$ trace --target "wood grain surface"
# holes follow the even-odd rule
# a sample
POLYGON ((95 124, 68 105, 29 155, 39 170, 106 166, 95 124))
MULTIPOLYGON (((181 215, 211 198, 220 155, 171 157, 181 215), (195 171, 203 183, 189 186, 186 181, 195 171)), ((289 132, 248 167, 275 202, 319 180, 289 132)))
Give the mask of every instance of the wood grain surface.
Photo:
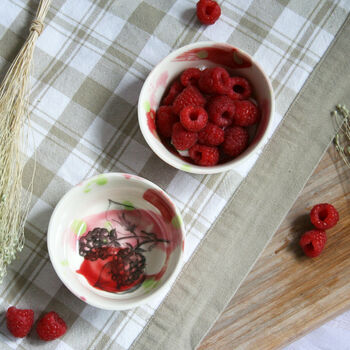
POLYGON ((199 349, 250 349, 254 350, 279 349, 350 308, 350 171, 338 156, 333 145, 331 145, 273 238, 240 288, 212 329, 203 341, 199 349), (335 227, 327 231, 328 239, 325 250, 318 258, 310 259, 303 255, 298 245, 298 241, 302 233, 312 228, 308 214, 313 205, 328 201, 338 209, 341 219, 335 227))

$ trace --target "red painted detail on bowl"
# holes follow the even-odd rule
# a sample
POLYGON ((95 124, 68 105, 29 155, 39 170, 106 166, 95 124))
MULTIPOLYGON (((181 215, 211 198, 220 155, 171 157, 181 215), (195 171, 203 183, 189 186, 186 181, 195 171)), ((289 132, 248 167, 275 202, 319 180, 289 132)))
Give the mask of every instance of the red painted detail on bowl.
POLYGON ((184 251, 184 246, 185 242, 183 240, 182 242, 182 251, 184 251))
POLYGON ((168 79, 168 73, 169 72, 165 71, 161 73, 152 89, 150 96, 150 104, 151 108, 156 108, 156 96, 157 90, 161 87, 166 87, 168 79))
POLYGON ((159 210, 163 218, 166 222, 171 222, 172 218, 176 215, 176 212, 174 207, 168 200, 161 191, 153 189, 147 189, 143 195, 143 198, 150 203, 159 210))
POLYGON ((126 173, 123 174, 124 178, 128 180, 132 178, 132 175, 128 174, 124 174, 126 173))
POLYGON ((80 299, 86 302, 86 298, 84 296, 80 296, 80 299))
POLYGON ((252 62, 248 57, 244 56, 240 53, 238 49, 229 47, 205 47, 203 48, 198 48, 187 51, 181 54, 174 59, 174 61, 195 61, 204 60, 212 62, 216 64, 223 65, 233 69, 242 68, 247 68, 252 66, 252 62))
POLYGON ((103 260, 99 259, 93 261, 86 259, 84 259, 77 273, 81 274, 85 277, 89 284, 98 289, 113 293, 118 292, 122 292, 130 290, 134 287, 142 283, 145 278, 144 274, 141 275, 140 278, 135 281, 131 284, 126 285, 122 285, 118 287, 116 282, 113 278, 113 273, 115 269, 119 270, 114 263, 113 265, 113 256, 109 256, 108 258, 103 260))

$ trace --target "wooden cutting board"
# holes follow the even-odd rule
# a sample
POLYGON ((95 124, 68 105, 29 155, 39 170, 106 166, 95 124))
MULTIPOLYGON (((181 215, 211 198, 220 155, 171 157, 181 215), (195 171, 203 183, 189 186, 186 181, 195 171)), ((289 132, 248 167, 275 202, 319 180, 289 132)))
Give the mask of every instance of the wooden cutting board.
POLYGON ((279 349, 350 308, 350 172, 338 155, 332 144, 270 243, 226 309, 198 349, 250 349, 254 350, 279 349), (318 258, 310 259, 304 256, 298 246, 298 241, 302 233, 312 228, 308 214, 313 205, 327 201, 339 209, 340 221, 335 227, 327 231, 328 239, 325 250, 318 258))

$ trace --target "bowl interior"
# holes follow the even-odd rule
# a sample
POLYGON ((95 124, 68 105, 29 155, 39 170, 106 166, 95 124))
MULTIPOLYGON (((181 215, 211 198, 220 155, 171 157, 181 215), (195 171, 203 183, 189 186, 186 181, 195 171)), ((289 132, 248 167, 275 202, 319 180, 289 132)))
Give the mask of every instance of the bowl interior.
POLYGON ((271 119, 273 108, 273 93, 271 85, 267 77, 257 63, 253 61, 249 55, 230 45, 222 43, 203 42, 189 45, 175 51, 165 58, 155 67, 146 80, 140 94, 138 110, 140 128, 146 140, 155 153, 165 161, 179 169, 190 172, 199 173, 215 173, 227 170, 247 156, 261 143, 265 136, 268 128, 271 123, 271 119), (155 113, 166 90, 172 81, 176 78, 186 69, 192 67, 196 67, 200 69, 209 68, 216 66, 221 66, 227 69, 231 75, 237 75, 247 78, 252 84, 254 93, 253 97, 258 103, 261 113, 261 118, 253 139, 250 144, 247 150, 235 159, 226 163, 211 167, 202 167, 191 164, 171 153, 163 144, 157 134, 155 123, 155 113))
POLYGON ((83 300, 97 307, 108 309, 124 309, 136 306, 146 301, 168 283, 179 266, 182 255, 183 243, 183 227, 182 220, 177 210, 167 195, 159 188, 147 180, 128 174, 104 174, 85 181, 71 190, 61 199, 51 218, 48 233, 48 249, 54 267, 60 278, 72 292, 83 300), (132 284, 126 286, 116 282, 116 254, 123 248, 123 252, 133 252, 133 258, 137 257, 137 263, 145 265, 143 274, 132 284), (115 248, 114 250, 98 250, 93 261, 90 256, 83 257, 84 249, 91 253, 91 248, 97 248, 99 243, 93 247, 79 244, 80 237, 88 237, 86 233, 100 227, 100 235, 108 233, 109 240, 103 247, 107 246, 115 248))

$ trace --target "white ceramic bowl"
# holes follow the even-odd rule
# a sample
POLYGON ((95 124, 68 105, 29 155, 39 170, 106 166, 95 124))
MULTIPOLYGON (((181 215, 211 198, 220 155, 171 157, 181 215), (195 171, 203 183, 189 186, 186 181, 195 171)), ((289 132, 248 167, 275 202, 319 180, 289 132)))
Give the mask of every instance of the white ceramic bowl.
POLYGON ((274 95, 270 81, 260 66, 251 56, 239 49, 225 43, 209 42, 199 42, 188 45, 176 50, 163 59, 151 72, 144 83, 139 97, 138 108, 138 120, 144 138, 154 152, 163 160, 174 167, 191 173, 204 174, 210 174, 222 172, 233 169, 256 153, 265 142, 267 138, 269 128, 271 128, 274 109, 274 95), (155 111, 157 110, 162 97, 169 84, 187 68, 194 67, 201 68, 221 66, 226 68, 231 74, 245 77, 252 83, 255 98, 261 109, 261 118, 254 137, 249 146, 241 155, 228 162, 210 167, 198 166, 185 161, 172 153, 163 145, 157 134, 155 126, 155 111))
POLYGON ((138 306, 157 296, 164 288, 172 282, 179 270, 182 262, 184 242, 184 227, 180 213, 166 193, 157 186, 149 181, 134 175, 116 173, 100 174, 85 181, 72 189, 60 200, 51 217, 48 230, 48 248, 50 259, 58 276, 71 292, 87 303, 99 308, 115 310, 128 309, 138 306), (125 285, 118 280, 117 255, 121 247, 125 253, 128 247, 133 256, 143 261, 144 271, 131 289, 128 283, 125 291, 120 289, 125 285), (96 227, 103 228, 112 235, 112 250, 101 250, 101 246, 95 245, 99 258, 92 260, 91 256, 84 257, 78 240, 96 227), (101 257, 102 252, 108 252, 107 256, 101 257), (116 228, 116 233, 111 234, 112 228, 116 228))

